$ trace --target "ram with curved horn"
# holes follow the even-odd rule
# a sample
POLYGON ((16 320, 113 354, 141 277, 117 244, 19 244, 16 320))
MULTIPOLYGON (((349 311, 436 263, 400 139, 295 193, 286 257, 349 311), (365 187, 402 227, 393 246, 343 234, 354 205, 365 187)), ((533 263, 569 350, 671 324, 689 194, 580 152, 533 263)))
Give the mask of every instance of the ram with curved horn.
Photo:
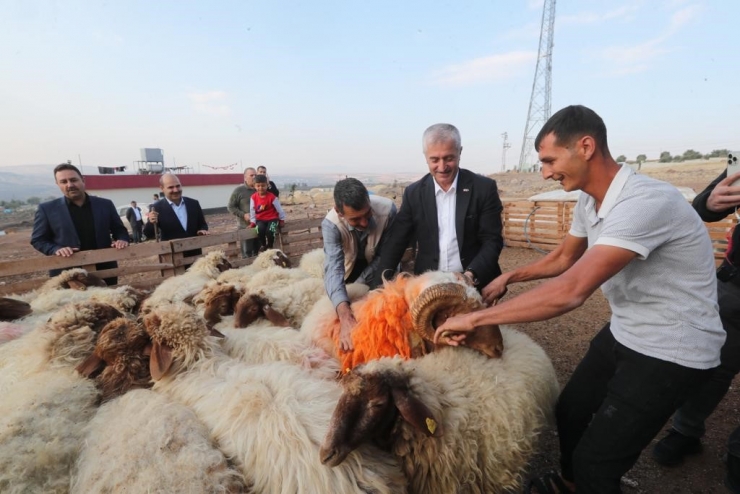
MULTIPOLYGON (((318 345, 338 357, 344 374, 360 364, 386 357, 415 358, 434 351, 435 347, 433 342, 434 328, 453 315, 469 312, 483 307, 482 299, 476 290, 461 280, 454 273, 428 272, 418 276, 400 275, 392 281, 386 281, 383 287, 352 303, 352 310, 358 322, 352 333, 353 351, 346 352, 340 349, 339 340, 340 325, 334 309, 326 304, 318 304, 313 313, 308 315, 301 329, 318 345), (328 339, 333 341, 333 348, 324 348, 328 339)), ((478 329, 466 339, 467 346, 492 358, 501 356, 504 344, 497 326, 485 326, 478 329)))
MULTIPOLYGON (((473 297, 470 290, 458 283, 445 283, 427 287, 419 296, 410 309, 414 330, 426 343, 433 342, 435 329, 451 316, 459 314, 472 312, 483 308, 483 304, 476 291, 473 297)), ((465 344, 469 347, 486 355, 491 358, 501 357, 503 350, 503 341, 500 329, 497 325, 484 325, 476 328, 466 340, 465 344)))

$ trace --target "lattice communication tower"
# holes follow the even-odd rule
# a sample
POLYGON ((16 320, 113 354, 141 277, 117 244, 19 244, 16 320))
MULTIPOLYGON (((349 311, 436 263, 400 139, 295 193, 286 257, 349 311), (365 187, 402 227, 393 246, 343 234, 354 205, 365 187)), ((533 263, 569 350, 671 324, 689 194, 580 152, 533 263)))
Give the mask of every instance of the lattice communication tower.
POLYGON ((532 89, 518 168, 519 171, 533 170, 537 160, 533 158, 534 141, 538 132, 551 115, 551 84, 552 58, 556 4, 556 0, 544 0, 541 28, 536 69, 532 89))

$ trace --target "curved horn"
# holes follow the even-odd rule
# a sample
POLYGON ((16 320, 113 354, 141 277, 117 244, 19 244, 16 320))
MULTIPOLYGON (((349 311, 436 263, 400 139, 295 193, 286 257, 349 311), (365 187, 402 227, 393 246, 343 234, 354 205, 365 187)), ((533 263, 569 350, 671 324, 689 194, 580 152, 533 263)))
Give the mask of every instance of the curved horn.
POLYGON ((431 286, 422 291, 410 309, 414 331, 425 340, 432 341, 435 333, 434 322, 435 316, 442 315, 451 316, 457 314, 474 310, 480 307, 480 303, 476 300, 467 297, 466 288, 458 283, 444 283, 431 286))

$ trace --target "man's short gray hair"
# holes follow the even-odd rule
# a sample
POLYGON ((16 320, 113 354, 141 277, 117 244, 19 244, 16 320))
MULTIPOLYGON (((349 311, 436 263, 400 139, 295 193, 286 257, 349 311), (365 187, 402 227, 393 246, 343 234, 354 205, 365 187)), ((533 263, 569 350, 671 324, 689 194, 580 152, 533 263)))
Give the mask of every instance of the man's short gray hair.
POLYGON ((461 141, 461 137, 458 129, 453 124, 439 123, 429 127, 424 131, 422 141, 423 151, 426 155, 428 145, 435 143, 448 142, 452 141, 459 152, 462 148, 461 141))

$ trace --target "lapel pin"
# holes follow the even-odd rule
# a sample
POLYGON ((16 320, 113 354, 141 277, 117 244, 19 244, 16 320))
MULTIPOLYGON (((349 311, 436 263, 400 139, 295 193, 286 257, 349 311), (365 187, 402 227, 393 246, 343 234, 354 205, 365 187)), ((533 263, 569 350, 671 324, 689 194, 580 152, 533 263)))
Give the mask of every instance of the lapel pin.
POLYGON ((469 192, 470 190, 466 188, 465 188, 461 191, 465 192, 469 192))

